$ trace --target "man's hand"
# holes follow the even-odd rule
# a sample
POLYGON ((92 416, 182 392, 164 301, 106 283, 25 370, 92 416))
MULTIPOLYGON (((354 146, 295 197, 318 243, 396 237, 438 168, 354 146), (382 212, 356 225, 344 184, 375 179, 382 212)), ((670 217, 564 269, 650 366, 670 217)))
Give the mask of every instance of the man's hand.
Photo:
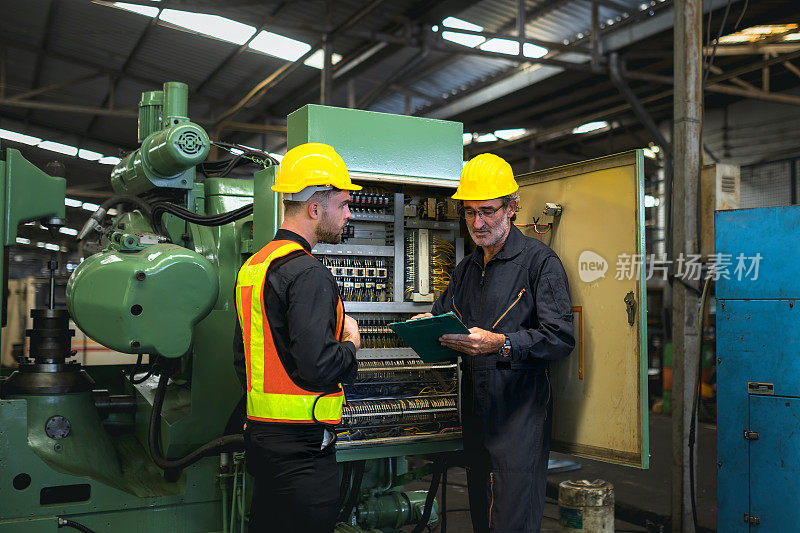
POLYGON ((348 315, 344 315, 344 325, 341 340, 353 342, 357 350, 360 349, 361 345, 360 334, 358 329, 358 325, 355 319, 348 315))
POLYGON ((477 355, 497 352, 506 340, 504 335, 474 327, 469 329, 470 334, 446 334, 441 336, 439 340, 442 345, 460 352, 470 355, 477 355))
POLYGON ((415 320, 423 318, 433 317, 434 315, 431 313, 421 313, 423 314, 418 314, 414 316, 407 320, 415 320))

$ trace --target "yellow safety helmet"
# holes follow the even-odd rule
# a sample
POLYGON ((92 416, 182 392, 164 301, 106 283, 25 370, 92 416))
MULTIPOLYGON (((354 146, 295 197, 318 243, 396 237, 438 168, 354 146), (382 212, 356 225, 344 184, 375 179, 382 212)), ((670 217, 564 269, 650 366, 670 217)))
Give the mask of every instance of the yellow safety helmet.
POLYGON ((363 187, 353 184, 350 179, 348 170, 343 159, 330 145, 322 143, 306 143, 297 146, 288 151, 278 167, 274 184, 271 190, 291 195, 289 199, 304 201, 318 190, 326 190, 334 187, 343 190, 359 190, 363 187), (308 187, 313 187, 311 194, 295 195, 308 187))
POLYGON ((459 200, 489 200, 499 198, 516 192, 519 188, 514 178, 510 164, 500 157, 489 153, 485 153, 476 156, 467 162, 462 169, 459 186, 452 198, 459 200))

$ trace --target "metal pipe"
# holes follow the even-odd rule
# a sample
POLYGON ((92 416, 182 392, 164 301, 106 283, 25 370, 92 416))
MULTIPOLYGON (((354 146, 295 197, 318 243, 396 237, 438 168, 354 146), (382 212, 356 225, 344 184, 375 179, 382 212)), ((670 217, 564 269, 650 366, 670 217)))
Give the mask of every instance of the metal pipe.
POLYGON ((630 105, 636 115, 661 148, 665 150, 668 156, 671 157, 672 148, 671 144, 664 136, 657 126, 652 118, 625 81, 622 74, 624 68, 618 54, 615 52, 609 56, 609 73, 612 82, 630 105))

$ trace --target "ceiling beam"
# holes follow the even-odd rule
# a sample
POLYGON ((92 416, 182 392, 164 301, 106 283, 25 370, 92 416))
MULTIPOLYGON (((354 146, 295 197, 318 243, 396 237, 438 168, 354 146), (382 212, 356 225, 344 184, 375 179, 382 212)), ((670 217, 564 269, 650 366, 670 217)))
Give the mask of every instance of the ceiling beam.
MULTIPOLYGON (((109 76, 124 78, 145 85, 155 88, 159 88, 165 83, 163 79, 150 78, 130 73, 125 74, 118 70, 110 68, 95 62, 65 54, 56 50, 41 47, 0 35, 0 43, 9 47, 24 50, 40 55, 45 55, 65 62, 95 70, 109 76)), ((197 92, 190 88, 189 93, 191 97, 196 97, 212 104, 215 106, 220 107, 233 104, 228 100, 215 98, 197 92)))
POLYGON ((59 82, 54 84, 15 94, 7 98, 10 100, 25 100, 47 93, 75 85, 104 76, 105 74, 98 72, 94 72, 94 73, 76 78, 59 82))
MULTIPOLYGON (((499 81, 478 91, 472 92, 462 97, 458 96, 451 98, 435 108, 422 110, 421 116, 446 119, 496 100, 521 89, 549 78, 565 70, 557 66, 538 65, 533 67, 520 68, 514 75, 499 81)), ((630 22, 624 25, 615 25, 606 29, 607 33, 601 37, 602 49, 608 52, 615 51, 673 27, 674 19, 674 10, 670 8, 661 11, 641 22, 630 22)), ((708 0, 704 5, 704 12, 726 6, 729 0, 708 0)))
MULTIPOLYGON (((238 102, 225 111, 214 122, 218 124, 233 116, 248 104, 252 105, 258 101, 267 90, 274 87, 300 66, 324 44, 323 40, 319 40, 302 56, 293 62, 287 62, 257 84, 238 102)), ((328 37, 331 38, 353 26, 386 0, 372 0, 368 5, 360 9, 331 31, 328 37)))

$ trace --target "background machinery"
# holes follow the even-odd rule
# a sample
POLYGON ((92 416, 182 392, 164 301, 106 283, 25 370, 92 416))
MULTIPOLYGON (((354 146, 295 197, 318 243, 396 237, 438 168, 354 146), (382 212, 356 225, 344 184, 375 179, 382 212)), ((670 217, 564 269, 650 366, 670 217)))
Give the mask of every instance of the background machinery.
MULTIPOLYGON (((64 526, 85 527, 95 531, 241 531, 245 526, 249 493, 242 457, 243 392, 233 370, 231 349, 235 324, 233 289, 241 263, 271 239, 279 223, 279 196, 270 190, 276 161, 262 151, 219 145, 233 154, 222 162, 204 162, 212 144, 204 130, 187 118, 187 85, 170 81, 161 90, 144 93, 139 105, 139 148, 125 157, 110 173, 115 195, 94 213, 78 236, 86 240, 99 235, 102 250, 83 261, 71 276, 67 289, 68 309, 34 309, 29 358, 2 384, 0 409, 0 484, 3 488, 0 531, 46 531, 64 526), (71 364, 69 317, 90 337, 113 350, 149 356, 149 367, 138 366, 125 376, 71 364), (228 172, 246 162, 262 166, 253 179, 227 178, 228 172), (196 168, 206 177, 199 183, 196 168)), ((461 162, 461 125, 393 116, 382 120, 403 119, 407 127, 424 133, 433 122, 439 127, 428 138, 447 132, 427 148, 437 169, 407 167, 408 152, 395 156, 394 180, 363 176, 364 190, 354 198, 354 216, 343 245, 320 245, 313 251, 335 275, 346 301, 346 311, 359 319, 365 344, 357 381, 346 389, 348 401, 339 434, 338 458, 342 465, 342 527, 349 531, 375 527, 389 531, 422 518, 427 492, 403 490, 399 484, 428 472, 411 473, 404 456, 460 449, 457 364, 425 365, 387 329, 388 322, 429 309, 435 292, 464 248, 447 188, 456 186, 461 162), (418 257, 405 243, 429 237, 431 245, 418 257), (407 179, 422 180, 409 188, 413 195, 401 192, 407 179)), ((16 223, 35 219, 57 227, 64 215, 65 180, 45 175, 10 149, 2 167, 7 185, 5 243, 14 243, 16 223), (37 201, 19 202, 20 194, 37 201)), ((430 502, 426 520, 437 520, 436 505, 430 502)), ((291 131, 307 128, 290 116, 291 131)), ((309 105, 314 116, 329 110, 309 105)))
MULTIPOLYGON (((98 531, 244 531, 250 490, 242 453, 243 393, 232 365, 235 277, 244 260, 272 239, 281 219, 280 195, 271 191, 277 160, 260 150, 214 142, 187 115, 187 85, 170 81, 161 90, 143 93, 139 106, 139 146, 111 171, 115 196, 102 204, 78 234, 83 239, 100 238, 100 250, 74 270, 67 287, 67 309, 34 309, 29 355, 15 373, 0 383, 0 532, 39 532, 64 527, 98 531), (71 361, 69 316, 87 336, 116 351, 150 357, 127 373, 108 367, 84 367, 71 361), (232 156, 212 163, 205 160, 213 144, 232 156), (235 178, 231 171, 254 162, 261 170, 235 178)), ((464 231, 453 195, 463 163, 463 131, 460 123, 307 104, 287 117, 288 149, 306 142, 330 143, 346 162, 352 179, 364 187, 353 196, 353 217, 339 245, 319 244, 312 251, 331 271, 340 287, 346 312, 357 318, 362 337, 357 380, 345 386, 346 403, 336 445, 342 483, 339 532, 395 531, 405 525, 433 523, 438 517, 434 493, 443 462, 407 461, 408 456, 441 456, 461 449, 459 402, 460 373, 456 360, 424 364, 386 325, 427 310, 447 284, 454 266, 465 256, 464 231), (432 472, 431 491, 405 491, 404 484, 432 472)), ((522 199, 517 224, 527 235, 544 240, 558 253, 569 275, 578 343, 573 354, 552 370, 555 399, 553 449, 646 469, 648 465, 645 272, 622 278, 605 274, 582 281, 587 249, 594 267, 619 255, 644 254, 643 157, 641 150, 518 177, 522 199)), ((17 224, 31 219, 53 228, 63 224, 65 180, 44 175, 13 149, 0 162, 0 235, 6 247, 14 243, 17 224)))

